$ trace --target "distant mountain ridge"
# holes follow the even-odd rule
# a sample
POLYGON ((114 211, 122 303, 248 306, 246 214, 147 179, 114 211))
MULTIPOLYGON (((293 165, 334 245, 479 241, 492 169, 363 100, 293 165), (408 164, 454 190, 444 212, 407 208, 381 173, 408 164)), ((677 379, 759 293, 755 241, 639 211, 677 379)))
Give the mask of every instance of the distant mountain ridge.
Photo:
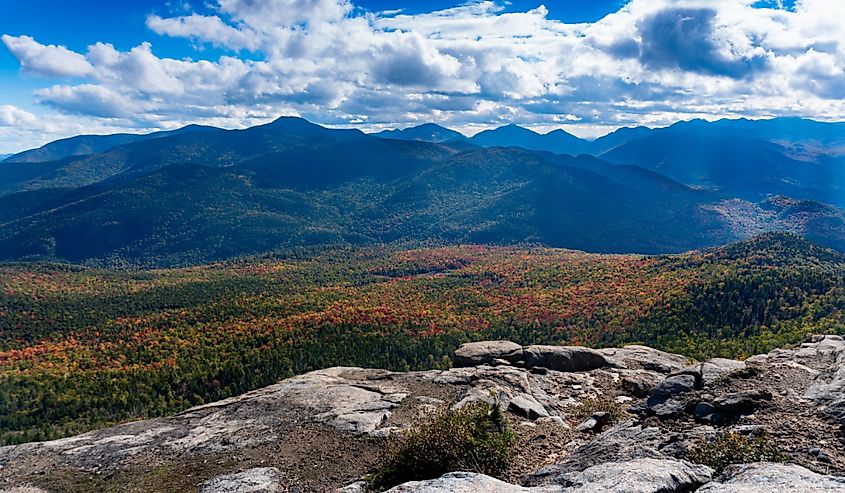
POLYGON ((436 143, 465 140, 466 136, 458 132, 433 123, 428 123, 403 129, 387 130, 372 134, 379 137, 406 140, 412 140, 436 143))
MULTIPOLYGON (((122 144, 98 153, 41 163, 0 163, 0 260, 55 259, 103 265, 168 266, 200 263, 296 246, 409 242, 514 244, 531 243, 608 253, 669 253, 722 244, 765 231, 793 231, 835 248, 845 249, 845 223, 841 209, 826 204, 843 182, 838 176, 820 176, 819 170, 835 169, 825 153, 812 162, 790 158, 786 147, 724 123, 688 122, 664 129, 621 129, 588 145, 605 150, 600 157, 529 149, 524 146, 577 140, 560 131, 543 135, 510 125, 476 137, 432 143, 423 139, 451 135, 439 126, 421 126, 399 132, 400 139, 366 134, 358 130, 325 128, 300 118, 286 117, 267 124, 241 130, 184 131, 122 144)), ((834 134, 816 140, 821 147, 838 141, 834 134)), ((777 138, 807 139, 804 134, 791 137, 778 128, 777 138)))
MULTIPOLYGON (((309 145, 252 157, 246 156, 235 166, 175 163, 144 173, 135 173, 138 166, 150 168, 146 161, 124 163, 125 170, 100 183, 63 190, 36 190, 0 197, 0 210, 14 211, 0 219, 0 258, 59 258, 80 263, 97 259, 113 264, 174 265, 210 261, 297 245, 435 240, 450 243, 512 243, 533 242, 598 251, 678 251, 721 242, 711 237, 716 213, 697 213, 700 194, 680 185, 669 191, 663 178, 644 171, 638 182, 625 183, 630 169, 611 166, 602 169, 589 160, 516 149, 478 149, 467 153, 442 145, 345 134, 331 145, 322 133, 309 145), (681 238, 671 232, 679 229, 689 232, 681 238)), ((156 152, 122 151, 123 156, 156 156, 156 152)), ((234 136, 213 136, 216 145, 249 132, 234 136)), ((186 137, 170 137, 177 149, 186 137)))
POLYGON ((577 155, 585 152, 589 145, 588 141, 583 140, 560 129, 554 130, 544 135, 516 125, 507 125, 494 129, 482 131, 468 140, 472 143, 484 147, 521 147, 526 149, 551 152, 561 154, 577 155))
MULTIPOLYGON (((469 139, 461 133, 434 123, 427 123, 396 130, 385 130, 371 134, 378 137, 438 143, 465 141, 484 147, 522 147, 527 149, 574 155, 584 153, 599 156, 629 142, 643 138, 660 131, 689 131, 697 127, 724 128, 754 136, 759 139, 793 148, 796 154, 819 152, 820 147, 833 156, 845 156, 845 122, 829 123, 799 118, 784 117, 765 120, 735 119, 723 119, 710 122, 703 120, 680 121, 668 127, 659 128, 639 127, 622 127, 594 140, 581 139, 560 129, 541 134, 515 124, 511 124, 482 131, 469 139)), ((27 150, 17 154, 0 155, 0 161, 40 163, 72 157, 89 155, 105 151, 124 144, 183 133, 220 130, 214 127, 198 125, 189 125, 176 130, 155 132, 147 134, 82 135, 54 141, 36 149, 27 150)))
POLYGON ((845 142, 845 124, 825 124, 800 120, 791 133, 787 124, 777 120, 721 120, 714 122, 692 120, 645 133, 643 137, 630 140, 599 155, 602 159, 619 164, 636 164, 691 186, 708 187, 726 196, 758 201, 771 194, 793 196, 797 198, 824 201, 845 207, 845 160, 837 156, 841 142, 845 142), (823 128, 818 139, 810 139, 807 128, 823 128))
POLYGON ((82 135, 54 141, 36 149, 29 150, 13 155, 0 155, 0 161, 15 163, 41 163, 71 157, 89 155, 103 152, 120 145, 189 132, 216 130, 213 126, 189 125, 176 130, 155 132, 147 134, 82 135))
POLYGON ((630 141, 645 137, 655 130, 641 125, 638 127, 623 127, 590 142, 587 149, 589 154, 596 156, 600 155, 630 141))

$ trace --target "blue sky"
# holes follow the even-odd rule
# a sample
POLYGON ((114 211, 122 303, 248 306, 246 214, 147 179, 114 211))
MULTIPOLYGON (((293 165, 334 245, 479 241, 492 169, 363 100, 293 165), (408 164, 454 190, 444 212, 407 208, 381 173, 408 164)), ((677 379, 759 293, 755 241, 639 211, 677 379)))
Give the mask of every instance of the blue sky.
POLYGON ((845 26, 845 3, 840 0, 551 0, 390 2, 381 0, 330 0, 88 1, 35 0, 0 3, 0 154, 80 132, 146 131, 198 122, 238 128, 286 114, 300 115, 324 124, 376 130, 434 121, 469 132, 510 122, 543 129, 561 127, 580 135, 595 135, 625 125, 660 125, 687 118, 804 116, 827 120, 845 119, 845 26))

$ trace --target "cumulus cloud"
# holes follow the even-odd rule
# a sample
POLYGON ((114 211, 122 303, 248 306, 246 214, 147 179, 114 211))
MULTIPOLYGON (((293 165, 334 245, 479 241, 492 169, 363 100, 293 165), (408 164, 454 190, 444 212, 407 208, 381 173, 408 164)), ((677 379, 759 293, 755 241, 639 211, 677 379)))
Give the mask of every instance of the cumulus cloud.
POLYGON ((594 23, 568 24, 553 19, 545 6, 522 12, 505 12, 502 2, 480 1, 429 13, 365 12, 349 0, 218 0, 208 13, 146 18, 147 27, 156 34, 187 39, 197 48, 197 60, 161 58, 148 42, 122 52, 104 40, 83 53, 40 43, 29 36, 2 36, 2 41, 27 72, 52 76, 84 78, 37 90, 37 101, 56 110, 128 126, 171 126, 195 121, 239 127, 282 114, 299 114, 326 124, 364 124, 372 128, 432 121, 467 129, 510 122, 549 127, 565 125, 586 127, 669 123, 677 119, 697 117, 802 115, 825 119, 845 119, 845 22, 845 3, 840 0, 798 0, 791 10, 753 0, 631 0, 619 10, 594 23), (223 49, 226 55, 214 60, 201 59, 205 43, 223 49))
POLYGON ((720 45, 716 38, 715 21, 717 13, 713 8, 666 8, 640 21, 637 25, 641 38, 639 45, 638 56, 644 66, 657 69, 672 68, 715 75, 727 76, 736 78, 745 77, 766 68, 767 62, 764 54, 737 55, 730 46, 720 45))
POLYGON ((345 17, 351 12, 353 5, 347 0, 277 0, 270 2, 263 0, 219 0, 220 11, 230 16, 235 20, 262 30, 270 30, 280 26, 294 26, 302 24, 312 24, 339 20, 345 17))
POLYGON ((37 42, 30 36, 12 36, 4 34, 0 39, 6 47, 20 62, 23 68, 38 74, 52 76, 64 76, 79 77, 89 75, 93 68, 83 55, 69 50, 63 46, 49 45, 44 45, 37 42))
POLYGON ((415 33, 405 34, 395 34, 396 39, 386 42, 377 54, 377 59, 371 69, 375 82, 405 86, 420 86, 428 88, 438 88, 444 80, 456 78, 460 70, 460 64, 456 58, 442 53, 425 41, 420 35, 415 33))
POLYGON ((14 126, 18 127, 25 126, 29 126, 33 124, 37 121, 37 117, 32 113, 13 105, 0 105, 0 126, 14 126))
POLYGON ((38 90, 36 94, 44 103, 66 111, 105 118, 130 118, 141 110, 141 105, 129 98, 111 89, 99 85, 84 84, 75 86, 55 86, 45 89, 38 90))
POLYGON ((146 25, 157 34, 170 36, 187 38, 200 42, 209 42, 217 46, 226 46, 237 50, 242 49, 255 50, 258 46, 255 33, 247 29, 239 29, 227 24, 216 16, 208 16, 192 14, 187 16, 172 18, 162 18, 156 15, 152 15, 147 18, 146 25))

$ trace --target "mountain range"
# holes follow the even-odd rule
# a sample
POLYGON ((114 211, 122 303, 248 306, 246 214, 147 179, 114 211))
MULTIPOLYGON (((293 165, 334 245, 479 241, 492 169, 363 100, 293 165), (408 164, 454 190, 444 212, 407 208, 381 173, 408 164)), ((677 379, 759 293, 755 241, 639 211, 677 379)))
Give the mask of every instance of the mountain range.
POLYGON ((465 136, 459 132, 432 123, 428 123, 404 129, 386 130, 373 134, 379 137, 392 139, 420 141, 437 143, 461 141, 466 140, 465 136))
POLYGON ((200 125, 190 125, 176 130, 156 132, 145 134, 82 135, 54 141, 36 149, 27 150, 13 155, 8 154, 0 155, 0 160, 15 163, 39 163, 63 159, 69 157, 90 155, 105 151, 121 145, 190 132, 197 132, 207 130, 214 130, 214 128, 200 125))
POLYGON ((268 124, 236 131, 196 126, 141 136, 78 136, 15 155, 0 163, 0 260, 51 259, 105 265, 164 266, 193 264, 299 246, 404 242, 538 244, 597 252, 672 253, 724 243, 765 231, 784 230, 845 250, 845 216, 840 209, 845 126, 801 120, 735 120, 682 122, 664 129, 626 128, 589 142, 558 130, 543 135, 514 125, 483 132, 471 138, 433 124, 370 135, 354 130, 326 128, 299 118, 284 117, 268 124))

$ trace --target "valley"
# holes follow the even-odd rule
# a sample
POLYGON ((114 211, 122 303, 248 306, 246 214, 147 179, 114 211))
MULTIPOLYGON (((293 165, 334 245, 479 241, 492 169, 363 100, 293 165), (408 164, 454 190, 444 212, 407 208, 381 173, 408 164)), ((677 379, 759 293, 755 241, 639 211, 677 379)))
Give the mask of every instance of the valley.
POLYGON ((432 2, 365 0, 250 0, 94 2, 0 1, 0 493, 845 493, 845 22, 843 0, 520 0, 439 0, 432 2))
POLYGON ((705 251, 669 256, 603 255, 556 249, 473 245, 404 249, 393 247, 293 249, 285 254, 178 269, 133 271, 97 269, 59 264, 5 264, 0 269, 0 437, 6 444, 56 438, 123 421, 172 413, 187 407, 234 396, 296 374, 336 365, 409 370, 447 367, 453 351, 465 340, 507 339, 526 344, 575 344, 601 348, 639 342, 700 359, 717 356, 744 357, 797 342, 814 333, 841 333, 845 315, 845 256, 791 235, 768 234, 743 242, 705 251))

